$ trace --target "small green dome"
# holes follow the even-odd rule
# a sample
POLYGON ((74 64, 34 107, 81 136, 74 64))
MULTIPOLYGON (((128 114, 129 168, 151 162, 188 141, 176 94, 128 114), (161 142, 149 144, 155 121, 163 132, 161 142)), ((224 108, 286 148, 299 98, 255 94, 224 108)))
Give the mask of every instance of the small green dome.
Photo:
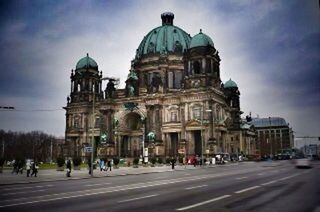
POLYGON ((77 62, 76 66, 76 70, 79 69, 90 68, 98 70, 98 66, 95 60, 89 57, 89 56, 88 52, 86 57, 84 57, 77 62))
POLYGON ((192 39, 190 44, 190 48, 198 47, 203 46, 209 46, 207 45, 214 47, 214 44, 211 38, 205 34, 201 32, 203 31, 200 28, 200 33, 194 36, 192 39))
POLYGON ((224 88, 238 88, 237 84, 233 81, 232 82, 231 78, 224 84, 224 88))
POLYGON ((152 29, 144 38, 140 44, 137 50, 136 55, 138 58, 146 54, 151 53, 159 53, 164 54, 168 52, 184 52, 184 50, 188 49, 191 39, 190 35, 183 30, 178 27, 173 25, 173 21, 174 15, 168 12, 161 15, 162 21, 162 26, 152 29))

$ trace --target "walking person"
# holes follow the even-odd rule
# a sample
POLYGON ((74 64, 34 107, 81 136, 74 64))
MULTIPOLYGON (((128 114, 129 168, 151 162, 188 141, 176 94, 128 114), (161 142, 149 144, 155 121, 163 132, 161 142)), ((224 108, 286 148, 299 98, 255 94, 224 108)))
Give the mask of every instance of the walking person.
POLYGON ((23 160, 18 160, 17 171, 17 175, 18 173, 23 174, 23 167, 24 163, 23 160))
POLYGON ((110 169, 111 172, 111 160, 108 160, 107 163, 107 167, 108 165, 107 170, 110 169))
POLYGON ((34 174, 35 177, 37 177, 38 169, 39 168, 37 162, 34 162, 32 165, 32 169, 31 178, 34 174))
POLYGON ((71 165, 71 161, 70 158, 67 162, 66 166, 67 170, 66 176, 69 177, 71 176, 71 167, 72 169, 71 165))
POLYGON ((176 169, 175 168, 175 159, 173 157, 171 160, 172 170, 176 169))
POLYGON ((31 167, 31 163, 30 160, 27 160, 26 166, 27 176, 28 178, 30 175, 31 167))
POLYGON ((15 160, 12 161, 13 167, 11 174, 12 172, 12 174, 15 173, 17 174, 17 161, 15 160))
POLYGON ((91 175, 91 170, 92 172, 91 167, 91 161, 92 160, 88 159, 88 163, 89 175, 91 175))
POLYGON ((100 171, 105 170, 105 164, 104 159, 100 159, 100 171))

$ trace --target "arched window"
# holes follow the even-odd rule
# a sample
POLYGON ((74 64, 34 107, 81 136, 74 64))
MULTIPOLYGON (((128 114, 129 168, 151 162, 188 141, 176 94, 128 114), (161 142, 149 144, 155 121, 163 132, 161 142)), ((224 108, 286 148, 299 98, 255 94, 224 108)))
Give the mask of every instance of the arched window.
POLYGON ((193 61, 193 66, 194 74, 200 74, 201 69, 201 65, 199 61, 195 61, 194 63, 193 61))

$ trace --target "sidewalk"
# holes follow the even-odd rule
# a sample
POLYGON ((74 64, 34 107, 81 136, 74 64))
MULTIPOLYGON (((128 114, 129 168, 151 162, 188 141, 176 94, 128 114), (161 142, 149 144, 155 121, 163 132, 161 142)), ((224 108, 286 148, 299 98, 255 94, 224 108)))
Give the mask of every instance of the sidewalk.
MULTIPOLYGON (((63 180, 70 180, 92 178, 88 173, 88 168, 83 168, 80 170, 72 170, 71 177, 67 178, 66 175, 66 171, 57 171, 54 169, 39 170, 37 177, 26 177, 26 171, 24 170, 23 174, 11 174, 11 170, 4 170, 2 174, 0 174, 0 186, 3 185, 17 184, 26 183, 45 182, 63 180)), ((135 175, 153 173, 165 172, 172 171, 171 166, 163 165, 164 166, 151 167, 147 167, 139 166, 139 168, 127 167, 121 167, 117 169, 112 168, 112 171, 101 171, 96 169, 93 173, 94 177, 109 177, 129 175, 135 175)), ((192 170, 202 168, 199 166, 195 167, 191 165, 186 166, 182 165, 178 165, 174 167, 176 171, 187 170, 192 170)), ((218 165, 209 165, 205 167, 214 167, 218 165)))

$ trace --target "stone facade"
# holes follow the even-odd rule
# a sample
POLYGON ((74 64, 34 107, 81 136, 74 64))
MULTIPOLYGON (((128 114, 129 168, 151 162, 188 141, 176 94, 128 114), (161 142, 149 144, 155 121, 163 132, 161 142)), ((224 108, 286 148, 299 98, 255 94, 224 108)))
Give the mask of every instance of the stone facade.
POLYGON ((125 89, 115 89, 116 79, 108 78, 108 82, 104 93, 101 86, 103 78, 92 58, 83 58, 78 62, 76 70, 71 75, 71 92, 66 108, 66 141, 75 147, 74 153, 84 157, 89 155, 84 151, 86 146, 90 146, 93 139, 97 148, 96 153, 98 157, 138 157, 142 155, 142 148, 145 147, 149 156, 166 157, 187 157, 193 155, 203 155, 207 156, 222 152, 255 154, 255 145, 249 145, 251 149, 246 148, 248 141, 244 138, 251 137, 249 144, 255 141, 254 136, 247 134, 253 130, 241 128, 239 91, 237 86, 225 87, 220 78, 220 57, 210 38, 201 32, 192 38, 178 27, 173 26, 173 13, 162 14, 163 25, 150 31, 140 44, 128 75, 125 89), (158 33, 156 39, 152 38, 158 33), (87 60, 87 64, 81 65, 87 60), (162 40, 157 38, 162 36, 162 40))

